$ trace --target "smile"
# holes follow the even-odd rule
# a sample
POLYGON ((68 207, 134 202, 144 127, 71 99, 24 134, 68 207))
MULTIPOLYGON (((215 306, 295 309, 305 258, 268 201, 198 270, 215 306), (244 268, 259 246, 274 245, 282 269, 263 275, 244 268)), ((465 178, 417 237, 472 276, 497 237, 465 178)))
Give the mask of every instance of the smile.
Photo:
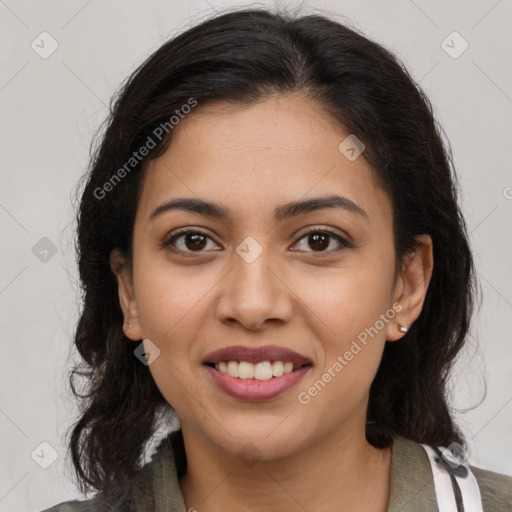
POLYGON ((215 351, 203 360, 203 366, 219 389, 230 396, 244 401, 259 401, 268 400, 280 396, 289 390, 299 382, 313 366, 311 360, 307 357, 285 348, 275 346, 257 347, 235 346, 215 351))

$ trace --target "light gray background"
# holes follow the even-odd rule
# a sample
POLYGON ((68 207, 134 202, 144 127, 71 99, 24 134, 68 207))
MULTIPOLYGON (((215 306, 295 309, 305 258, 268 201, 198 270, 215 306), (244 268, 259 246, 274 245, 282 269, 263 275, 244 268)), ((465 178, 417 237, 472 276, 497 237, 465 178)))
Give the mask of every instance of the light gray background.
MULTIPOLYGON (((69 350, 79 305, 73 247, 73 190, 88 162, 88 150, 92 135, 106 115, 108 101, 123 79, 167 38, 227 6, 250 4, 206 0, 100 1, 30 1, 0 0, 1 42, 0 99, 2 149, 0 203, 1 242, 0 297, 3 355, 0 359, 2 382, 0 400, 0 510, 5 511, 39 510, 57 502, 79 496, 71 480, 63 436, 77 412, 67 390, 66 374, 72 360, 69 350), (43 440, 51 444, 59 458, 47 469, 42 469, 30 456, 43 440), (41 58, 30 46, 46 30, 60 45, 48 59, 41 58), (31 249, 45 236, 56 246, 56 255, 45 254, 31 249)), ((512 391, 511 358, 512 274, 510 260, 512 241, 511 106, 511 0, 452 1, 398 0, 335 0, 303 2, 304 13, 321 7, 348 18, 356 28, 395 51, 428 94, 451 143, 461 183, 461 202, 468 224, 483 294, 483 307, 475 320, 470 344, 453 372, 454 405, 461 411, 483 399, 486 379, 488 393, 478 408, 456 415, 470 442, 470 461, 475 465, 512 475, 512 391), (455 60, 440 45, 455 30, 470 44, 467 50, 455 60)), ((35 451, 36 461, 50 460, 51 449, 43 446, 35 451)))

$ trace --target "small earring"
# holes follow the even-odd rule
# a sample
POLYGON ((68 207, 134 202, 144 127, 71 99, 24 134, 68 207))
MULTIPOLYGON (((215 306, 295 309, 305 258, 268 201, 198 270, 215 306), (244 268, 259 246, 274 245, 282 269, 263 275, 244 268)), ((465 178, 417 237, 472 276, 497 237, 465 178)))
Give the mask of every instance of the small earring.
POLYGON ((406 333, 408 330, 409 329, 405 326, 403 326, 399 324, 400 326, 399 325, 399 330, 404 333, 406 333))
POLYGON ((131 327, 131 323, 127 323, 126 326, 127 329, 130 329, 131 327))

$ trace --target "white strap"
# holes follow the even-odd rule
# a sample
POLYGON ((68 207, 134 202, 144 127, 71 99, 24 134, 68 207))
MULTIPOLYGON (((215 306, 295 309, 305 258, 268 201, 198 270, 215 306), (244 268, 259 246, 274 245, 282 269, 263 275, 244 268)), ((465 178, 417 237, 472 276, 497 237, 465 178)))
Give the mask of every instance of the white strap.
MULTIPOLYGON (((439 512, 477 512, 483 512, 481 497, 477 481, 468 464, 463 461, 460 465, 464 467, 467 471, 461 471, 451 470, 451 465, 446 461, 442 460, 431 445, 421 444, 427 454, 432 470, 439 512), (450 474, 455 478, 461 493, 464 508, 457 508, 454 490, 450 474)), ((439 446, 439 451, 443 452, 444 448, 439 446)))

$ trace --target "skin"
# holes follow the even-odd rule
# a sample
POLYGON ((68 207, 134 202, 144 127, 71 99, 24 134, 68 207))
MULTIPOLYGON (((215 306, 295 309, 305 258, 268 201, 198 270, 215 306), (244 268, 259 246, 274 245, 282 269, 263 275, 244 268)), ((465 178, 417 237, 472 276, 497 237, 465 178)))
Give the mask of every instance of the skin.
POLYGON ((150 339, 162 352, 148 367, 162 393, 180 417, 189 469, 180 482, 186 505, 202 512, 226 510, 277 511, 388 510, 391 450, 373 448, 364 437, 369 388, 378 368, 386 340, 392 342, 404 337, 398 325, 410 326, 420 314, 433 269, 432 242, 428 235, 421 236, 421 249, 407 257, 395 277, 391 200, 377 185, 364 155, 351 162, 337 148, 348 134, 323 112, 319 104, 298 94, 270 97, 254 106, 240 108, 223 102, 196 108, 173 130, 173 140, 166 153, 148 165, 134 225, 133 262, 127 261, 117 249, 111 253, 111 266, 118 279, 120 304, 125 315, 125 334, 132 340, 150 339), (277 345, 300 352, 313 360, 313 366, 296 387, 279 397, 263 402, 241 401, 222 393, 200 363, 206 355, 220 348, 239 344, 252 346, 277 345), (306 406, 296 396, 314 384, 362 332, 395 304, 402 308, 306 406), (276 222, 272 215, 275 207, 284 203, 334 194, 348 197, 366 211, 368 218, 340 209, 323 209, 276 222), (163 202, 181 196, 218 202, 232 214, 223 221, 183 210, 171 210, 151 220, 150 213, 163 202), (174 244, 191 256, 182 255, 160 246, 169 234, 183 227, 199 229, 209 236, 198 253, 184 236, 174 244), (305 233, 307 227, 331 228, 354 245, 344 248, 332 235, 322 250, 305 233), (248 264, 235 250, 247 236, 253 237, 263 250, 260 257, 248 264))

